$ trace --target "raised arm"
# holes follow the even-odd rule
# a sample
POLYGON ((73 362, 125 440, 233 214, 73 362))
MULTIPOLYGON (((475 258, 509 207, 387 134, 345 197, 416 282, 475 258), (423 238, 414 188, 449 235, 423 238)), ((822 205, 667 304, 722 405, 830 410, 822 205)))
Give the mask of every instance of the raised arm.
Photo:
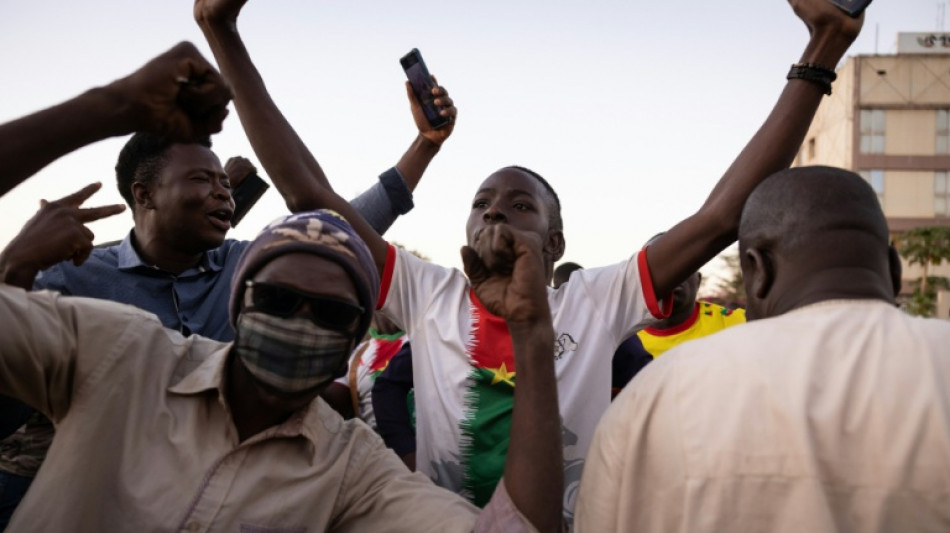
POLYGON ((413 94, 409 82, 405 83, 408 98, 413 118, 418 130, 418 134, 416 138, 396 165, 410 190, 414 190, 421 178, 428 165, 441 148, 443 144, 451 135, 454 129, 457 112, 453 101, 443 86, 439 86, 433 75, 432 78, 436 83, 432 90, 435 105, 440 106, 440 114, 450 119, 447 124, 437 129, 429 125, 421 105, 413 94))
MULTIPOLYGON (((758 184, 772 174, 790 166, 807 132, 824 92, 821 84, 796 78, 790 79, 769 116, 719 181, 699 211, 676 225, 648 247, 646 252, 655 292, 660 297, 670 293, 679 283, 735 240, 742 208, 747 198, 758 184)), ((863 18, 853 19, 826 0, 788 0, 796 14, 805 22, 810 34, 810 38, 799 62, 819 66, 832 71, 861 30, 863 18)))
POLYGON ((506 458, 503 481, 512 501, 518 509, 540 531, 557 531, 561 529, 563 486, 563 457, 553 350, 555 335, 546 293, 547 278, 538 235, 514 230, 505 223, 486 227, 477 237, 474 248, 464 247, 462 251, 463 264, 478 298, 490 312, 506 319, 512 340, 515 361, 516 381, 509 447, 506 458))
POLYGON ((387 245, 350 204, 338 196, 332 189, 317 161, 272 100, 260 75, 253 63, 237 29, 237 17, 246 0, 195 0, 194 15, 208 42, 225 78, 232 82, 238 114, 247 136, 259 160, 292 211, 325 208, 333 209, 345 217, 368 245, 380 270, 384 268, 387 249, 387 245))
POLYGON ((230 90, 215 69, 205 60, 191 43, 183 42, 149 62, 132 74, 102 87, 92 89, 65 102, 0 126, 0 195, 4 194, 54 160, 76 149, 96 141, 137 131, 149 131, 183 141, 192 141, 220 131, 230 97, 230 90))
POLYGON ((389 169, 380 176, 379 182, 350 202, 360 213, 379 235, 384 235, 398 216, 406 213, 413 207, 412 193, 429 164, 453 130, 457 111, 445 88, 437 85, 432 90, 436 105, 440 107, 440 114, 450 118, 449 123, 438 129, 432 128, 407 83, 406 86, 412 114, 419 133, 394 168, 389 169))

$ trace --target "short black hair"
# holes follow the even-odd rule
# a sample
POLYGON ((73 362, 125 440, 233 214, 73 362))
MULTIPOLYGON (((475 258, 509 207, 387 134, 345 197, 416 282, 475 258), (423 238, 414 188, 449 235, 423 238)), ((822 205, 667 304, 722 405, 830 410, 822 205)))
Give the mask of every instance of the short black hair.
POLYGON ((827 239, 828 254, 840 253, 840 247, 828 237, 836 231, 848 231, 852 238, 857 234, 862 234, 879 245, 879 250, 886 250, 889 243, 889 232, 885 216, 876 195, 868 182, 853 172, 829 166, 808 166, 782 170, 774 174, 757 186, 744 205, 738 230, 740 248, 768 243, 773 246, 780 246, 789 254, 814 254, 827 239))
POLYGON ((568 281, 570 276, 574 271, 584 269, 581 265, 574 262, 566 262, 561 264, 556 268, 554 269, 553 276, 553 286, 556 288, 568 281))
MULTIPOLYGON (((132 184, 136 182, 147 183, 153 182, 166 163, 168 148, 176 142, 169 138, 145 132, 140 132, 135 134, 129 139, 120 152, 115 169, 118 190, 131 209, 135 210, 135 202, 132 192, 132 184)), ((211 138, 205 138, 194 143, 211 149, 211 138)))
POLYGON ((510 165, 502 170, 511 169, 520 171, 531 176, 539 182, 549 194, 550 198, 549 207, 550 214, 549 223, 552 229, 559 231, 563 231, 563 222, 561 214, 561 204, 558 196, 556 192, 549 182, 538 173, 525 167, 514 165, 510 165))

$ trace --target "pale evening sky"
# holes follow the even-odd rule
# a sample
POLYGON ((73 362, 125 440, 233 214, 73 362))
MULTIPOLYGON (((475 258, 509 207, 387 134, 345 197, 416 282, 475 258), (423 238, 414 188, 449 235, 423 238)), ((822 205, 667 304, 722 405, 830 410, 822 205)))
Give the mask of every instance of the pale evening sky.
MULTIPOLYGON (((481 181, 501 166, 516 164, 535 169, 552 183, 562 199, 567 249, 564 259, 590 267, 620 261, 639 248, 646 239, 694 212, 765 117, 785 83, 785 74, 804 48, 808 34, 785 0, 661 2, 606 0, 485 0, 480 2, 251 0, 238 20, 242 35, 276 102, 318 159, 336 189, 349 198, 372 184, 379 173, 394 164, 416 134, 405 97, 399 57, 418 46, 433 73, 455 98, 460 114, 455 133, 435 160, 415 193, 416 209, 400 219, 386 236, 422 252, 441 264, 460 267, 459 251, 472 195, 481 181)), ((86 89, 124 75, 180 40, 191 40, 210 58, 211 54, 191 16, 192 3, 180 0, 104 0, 80 2, 54 0, 47 2, 1 2, 0 6, 0 71, 4 72, 0 103, 0 123, 60 102, 86 89)), ((59 159, 0 200, 0 246, 4 246, 37 209, 39 198, 56 199, 98 179, 105 187, 88 204, 121 203, 112 171, 124 137, 91 145, 59 159)), ((940 2, 931 0, 876 0, 868 10, 865 29, 848 54, 893 53, 898 31, 941 31, 940 2)), ((262 225, 287 211, 273 187, 229 237, 251 239, 262 225)), ((212 139, 221 161, 240 153, 257 163, 233 110, 221 133, 212 139)), ((128 212, 91 225, 98 242, 121 239, 133 225, 128 212)))

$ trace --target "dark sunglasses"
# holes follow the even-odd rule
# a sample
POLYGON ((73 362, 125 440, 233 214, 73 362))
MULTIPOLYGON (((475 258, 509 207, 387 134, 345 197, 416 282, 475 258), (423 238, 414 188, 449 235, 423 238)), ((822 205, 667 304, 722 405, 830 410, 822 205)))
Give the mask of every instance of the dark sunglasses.
POLYGON ((282 285, 246 280, 245 285, 251 292, 251 300, 253 309, 270 315, 287 318, 295 314, 304 302, 308 302, 309 312, 309 318, 316 324, 338 331, 351 331, 355 322, 363 316, 364 310, 361 306, 342 300, 331 297, 313 295, 282 285))

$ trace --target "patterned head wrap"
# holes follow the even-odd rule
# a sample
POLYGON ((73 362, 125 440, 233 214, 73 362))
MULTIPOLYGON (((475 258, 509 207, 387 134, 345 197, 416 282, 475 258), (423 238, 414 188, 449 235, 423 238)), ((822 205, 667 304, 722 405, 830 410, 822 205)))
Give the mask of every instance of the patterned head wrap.
POLYGON ((299 252, 317 255, 337 263, 347 272, 354 284, 360 304, 365 311, 356 333, 356 338, 362 338, 369 326, 377 301, 380 282, 376 265, 367 246, 343 217, 332 210, 316 210, 286 216, 276 220, 265 227, 245 251, 240 259, 233 279, 230 303, 230 322, 235 327, 245 290, 245 280, 252 278, 259 269, 280 255, 299 252))

